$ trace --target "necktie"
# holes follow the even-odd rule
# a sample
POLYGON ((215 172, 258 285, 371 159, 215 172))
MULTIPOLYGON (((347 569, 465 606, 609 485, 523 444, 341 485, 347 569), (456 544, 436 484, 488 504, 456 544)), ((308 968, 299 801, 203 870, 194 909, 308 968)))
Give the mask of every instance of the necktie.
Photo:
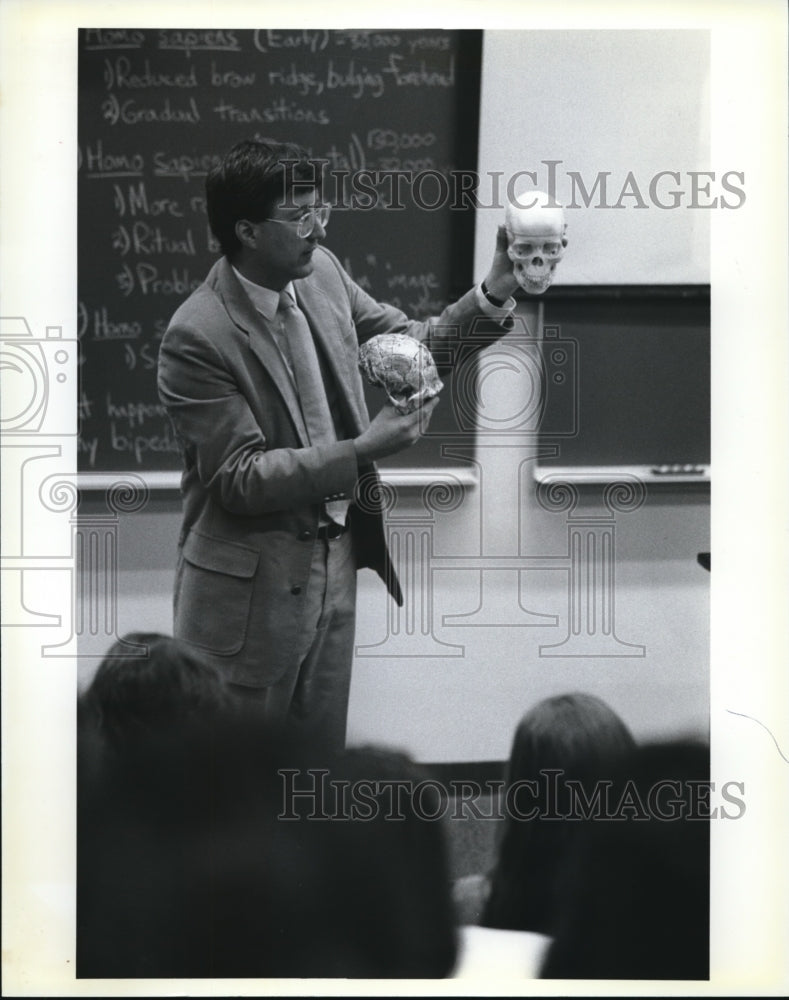
MULTIPOLYGON (((329 444, 337 440, 332 416, 328 402, 315 344, 305 316, 287 290, 281 292, 277 316, 279 320, 285 348, 290 361, 302 412, 311 445, 329 444)), ((323 508, 330 519, 340 524, 345 524, 349 501, 327 501, 323 508)))

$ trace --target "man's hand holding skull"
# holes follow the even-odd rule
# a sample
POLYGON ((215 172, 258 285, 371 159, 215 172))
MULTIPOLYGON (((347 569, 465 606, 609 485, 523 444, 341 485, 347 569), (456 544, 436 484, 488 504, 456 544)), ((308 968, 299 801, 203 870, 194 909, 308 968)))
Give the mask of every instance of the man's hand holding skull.
POLYGON ((492 262, 484 283, 488 293, 496 299, 503 302, 507 300, 519 286, 513 270, 513 263, 508 254, 508 236, 506 227, 502 225, 497 229, 496 245, 492 262))
POLYGON ((401 334, 383 334, 372 338, 361 346, 358 367, 369 383, 385 390, 388 402, 373 420, 370 426, 355 442, 357 453, 361 461, 372 461, 397 452, 413 444, 427 427, 431 413, 438 401, 438 394, 443 387, 430 351, 414 338, 401 334))

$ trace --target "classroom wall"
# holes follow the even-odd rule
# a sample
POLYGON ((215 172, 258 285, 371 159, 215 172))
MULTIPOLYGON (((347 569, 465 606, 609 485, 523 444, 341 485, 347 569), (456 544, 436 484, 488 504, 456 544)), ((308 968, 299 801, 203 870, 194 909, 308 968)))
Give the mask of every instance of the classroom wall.
MULTIPOLYGON (((382 742, 403 748, 426 762, 504 759, 516 720, 537 699, 567 690, 585 690, 606 698, 640 737, 707 732, 709 693, 708 650, 709 574, 697 564, 697 552, 709 550, 709 493, 702 490, 651 489, 635 510, 610 510, 597 487, 581 496, 573 510, 547 509, 539 502, 532 475, 533 448, 486 434, 474 459, 449 457, 438 478, 447 488, 427 497, 424 481, 397 480, 388 524, 408 550, 405 611, 395 614, 380 582, 369 570, 359 573, 358 627, 349 719, 349 740, 382 742), (607 610, 614 613, 614 635, 600 644, 600 630, 572 647, 554 648, 566 637, 574 614, 570 536, 574 530, 614 544, 607 610)), ((551 158, 592 176, 601 168, 644 175, 653 169, 698 169, 706 148, 706 37, 703 33, 615 32, 598 34, 492 32, 485 37, 479 171, 509 169, 551 158), (561 59, 573 56, 572 73, 560 73, 561 59), (634 86, 621 87, 624 72, 634 86)), ((628 209, 621 211, 573 211, 569 232, 572 250, 560 267, 565 284, 707 282, 708 226, 704 213, 628 209), (683 253, 668 255, 665 248, 679 246, 683 253)), ((155 495, 142 511, 118 516, 117 634, 137 628, 170 632, 171 591, 179 515, 176 495, 155 495)), ((488 383, 487 406, 515 413, 525 390, 502 371, 497 385, 488 383)), ((484 276, 498 216, 493 210, 479 212, 474 274, 484 276)), ((80 682, 87 683, 97 660, 80 660, 80 682)), ((98 655, 105 637, 86 637, 98 655)))

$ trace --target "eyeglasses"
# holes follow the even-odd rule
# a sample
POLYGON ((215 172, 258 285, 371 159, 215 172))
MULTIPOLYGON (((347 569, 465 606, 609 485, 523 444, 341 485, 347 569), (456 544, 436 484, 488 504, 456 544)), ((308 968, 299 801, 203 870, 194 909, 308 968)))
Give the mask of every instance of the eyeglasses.
POLYGON ((329 204, 321 204, 312 207, 303 215, 297 219, 278 219, 270 218, 263 221, 296 226, 296 233, 299 238, 306 238, 312 234, 317 224, 324 228, 328 225, 331 208, 329 204))

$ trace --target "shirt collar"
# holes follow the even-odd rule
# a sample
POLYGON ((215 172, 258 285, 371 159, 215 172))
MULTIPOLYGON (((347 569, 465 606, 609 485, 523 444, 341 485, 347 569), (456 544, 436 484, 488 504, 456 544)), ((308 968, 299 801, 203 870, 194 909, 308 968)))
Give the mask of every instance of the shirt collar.
MULTIPOLYGON (((252 282, 240 273, 235 267, 231 265, 233 271, 255 307, 267 320, 274 320, 279 306, 280 293, 252 282)), ((295 298, 292 281, 283 290, 289 294, 291 298, 295 303, 295 298)))

